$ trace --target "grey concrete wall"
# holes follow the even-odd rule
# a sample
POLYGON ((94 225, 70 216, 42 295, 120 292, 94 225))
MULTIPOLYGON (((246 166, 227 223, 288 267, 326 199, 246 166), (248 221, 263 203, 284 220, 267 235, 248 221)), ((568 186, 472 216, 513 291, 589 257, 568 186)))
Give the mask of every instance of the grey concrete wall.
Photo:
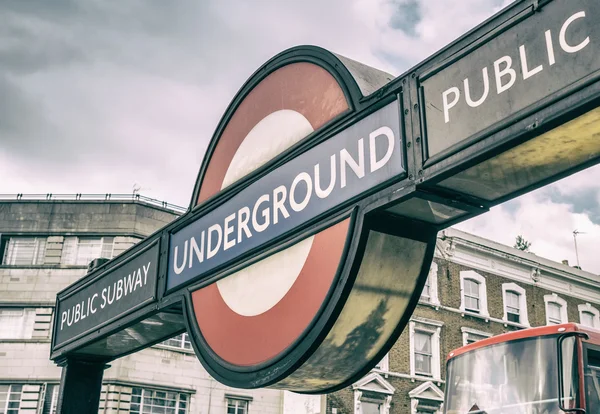
POLYGON ((152 347, 112 362, 111 367, 105 372, 104 381, 110 384, 112 380, 142 384, 152 384, 156 387, 163 386, 169 388, 194 389, 191 400, 189 413, 227 413, 225 394, 252 397, 249 407, 250 413, 273 414, 281 413, 281 406, 283 402, 283 393, 278 390, 265 389, 251 390, 244 390, 227 387, 213 379, 202 366, 195 355, 190 352, 177 352, 156 347, 152 347))
POLYGON ((96 202, 68 201, 5 201, 0 203, 0 231, 4 233, 75 234, 85 234, 100 233, 104 235, 133 234, 146 236, 150 234, 174 220, 177 216, 173 213, 151 206, 134 202, 122 202, 100 201, 96 202))

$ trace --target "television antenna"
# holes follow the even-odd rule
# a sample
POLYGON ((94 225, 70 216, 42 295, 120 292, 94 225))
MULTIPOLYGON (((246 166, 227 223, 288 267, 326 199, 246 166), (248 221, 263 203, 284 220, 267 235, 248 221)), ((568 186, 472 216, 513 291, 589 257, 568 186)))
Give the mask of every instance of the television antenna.
POLYGON ((577 242, 577 235, 582 234, 586 234, 585 232, 581 232, 576 229, 573 232, 574 243, 576 256, 577 266, 580 270, 581 269, 579 260, 577 242))

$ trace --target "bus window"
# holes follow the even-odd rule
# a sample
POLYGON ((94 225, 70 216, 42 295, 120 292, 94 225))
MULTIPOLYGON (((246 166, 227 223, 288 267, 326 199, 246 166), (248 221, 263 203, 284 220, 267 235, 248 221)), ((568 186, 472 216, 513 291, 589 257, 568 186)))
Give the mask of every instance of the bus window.
POLYGON ((589 349, 587 351, 587 365, 585 371, 587 410, 588 413, 600 413, 600 351, 589 349))

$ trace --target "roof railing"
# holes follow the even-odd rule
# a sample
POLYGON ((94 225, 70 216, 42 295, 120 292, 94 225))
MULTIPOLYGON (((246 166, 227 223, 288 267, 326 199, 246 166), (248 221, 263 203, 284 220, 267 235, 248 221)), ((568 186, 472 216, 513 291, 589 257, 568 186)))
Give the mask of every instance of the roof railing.
POLYGON ((41 194, 28 194, 18 193, 16 194, 0 194, 0 201, 9 201, 13 200, 22 201, 39 201, 43 200, 50 201, 132 201, 141 202, 173 211, 181 214, 187 212, 186 208, 163 201, 141 195, 137 193, 127 194, 113 194, 109 193, 101 194, 84 194, 80 193, 70 194, 55 194, 51 193, 41 194))

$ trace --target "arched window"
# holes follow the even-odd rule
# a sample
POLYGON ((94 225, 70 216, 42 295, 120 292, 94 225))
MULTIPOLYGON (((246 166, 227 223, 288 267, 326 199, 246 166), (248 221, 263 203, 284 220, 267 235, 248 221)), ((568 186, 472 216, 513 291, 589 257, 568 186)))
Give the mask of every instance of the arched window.
POLYGON ((588 303, 578 305, 578 309, 580 318, 580 323, 583 325, 595 328, 600 328, 600 311, 596 308, 592 306, 588 303))
POLYGON ((564 323, 568 322, 567 309, 567 305, 566 301, 554 293, 553 294, 544 296, 544 299, 546 307, 546 321, 547 325, 558 324, 564 323))

